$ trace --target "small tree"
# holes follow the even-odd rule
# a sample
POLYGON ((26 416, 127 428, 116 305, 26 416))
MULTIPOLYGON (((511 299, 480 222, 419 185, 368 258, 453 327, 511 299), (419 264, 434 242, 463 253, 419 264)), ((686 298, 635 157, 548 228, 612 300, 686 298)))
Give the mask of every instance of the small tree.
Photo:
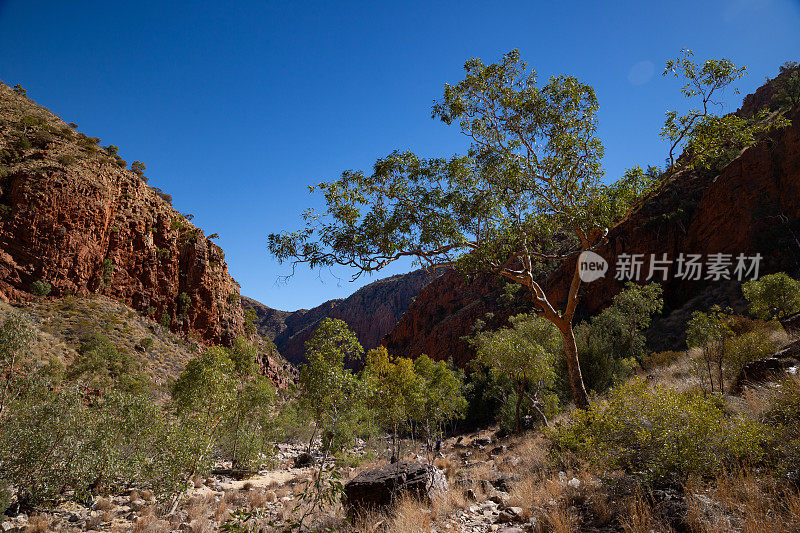
POLYGON ((208 349, 202 354, 189 361, 171 388, 173 404, 179 417, 192 434, 194 461, 191 469, 193 474, 208 467, 215 445, 223 436, 236 399, 236 388, 234 380, 234 364, 224 348, 213 347, 208 349))
POLYGON ((144 171, 146 168, 145 164, 138 160, 131 163, 131 170, 138 176, 146 181, 144 174, 144 171))
POLYGON ((345 367, 345 361, 358 361, 363 353, 363 349, 355 335, 342 320, 325 318, 320 324, 310 339, 306 343, 306 357, 309 361, 300 368, 301 402, 311 415, 316 425, 308 444, 309 452, 317 434, 322 433, 322 450, 325 455, 346 443, 350 436, 348 430, 349 423, 358 406, 360 384, 351 371, 345 367))
POLYGON ((14 92, 19 95, 25 97, 27 97, 27 93, 25 89, 19 84, 16 84, 13 88, 14 92))
POLYGON ((576 327, 576 334, 579 352, 583 362, 588 387, 598 392, 605 390, 619 380, 627 377, 634 361, 642 367, 646 349, 646 340, 643 332, 650 324, 652 315, 660 312, 663 306, 661 285, 655 283, 640 285, 628 281, 624 290, 614 297, 613 304, 594 317, 587 323, 583 323, 576 327))
POLYGON ((37 280, 32 282, 30 287, 30 291, 33 295, 41 298, 46 297, 50 293, 52 288, 50 284, 41 280, 37 280))
POLYGON ((270 381, 258 374, 258 349, 241 337, 237 337, 228 353, 234 364, 234 371, 236 382, 236 396, 230 423, 231 455, 234 466, 239 466, 253 461, 262 444, 261 440, 266 428, 267 422, 266 418, 275 402, 275 390, 270 381))
POLYGON ((458 375, 443 361, 435 362, 424 354, 414 359, 414 370, 417 376, 422 380, 421 389, 422 393, 421 400, 416 406, 417 410, 413 418, 422 425, 429 449, 431 437, 441 434, 443 423, 463 417, 468 403, 462 393, 463 385, 458 375))
POLYGON ((757 280, 748 281, 741 286, 744 296, 750 304, 750 312, 759 318, 767 320, 782 319, 800 311, 800 281, 794 280, 783 272, 764 276, 757 280))
POLYGON ((775 96, 775 102, 780 106, 791 108, 800 104, 800 69, 795 65, 795 71, 787 75, 778 85, 775 96))
MULTIPOLYGON (((720 96, 726 88, 746 74, 746 67, 739 67, 727 59, 707 60, 701 66, 693 61, 693 51, 684 48, 678 58, 667 61, 663 75, 670 75, 685 82, 681 90, 685 97, 691 99, 698 98, 700 107, 691 109, 686 115, 679 115, 677 110, 669 111, 660 136, 669 143, 669 168, 676 169, 676 156, 682 151, 685 157, 681 166, 689 168, 697 167, 706 168, 730 151, 743 149, 754 144, 760 135, 774 127, 780 127, 788 124, 786 120, 766 121, 768 112, 764 109, 753 118, 745 118, 732 114, 718 116, 713 113, 713 106, 721 107, 720 96)), ((733 92, 738 95, 738 89, 733 92)))
POLYGON ((715 392, 714 381, 714 370, 717 370, 718 391, 724 395, 724 375, 723 371, 725 362, 725 340, 733 336, 733 332, 730 326, 730 312, 722 310, 719 306, 713 305, 708 313, 697 311, 693 312, 692 316, 687 325, 687 345, 691 348, 697 348, 701 349, 702 362, 709 381, 711 393, 715 392))
POLYGON ((370 395, 370 404, 375 411, 382 427, 390 432, 392 436, 391 456, 399 460, 400 456, 398 437, 400 429, 412 419, 416 409, 423 401, 423 380, 415 374, 413 362, 407 358, 392 358, 384 346, 368 351, 362 376, 370 395))
POLYGON ((493 374, 508 377, 513 383, 516 395, 515 416, 516 431, 521 431, 522 401, 528 399, 532 408, 541 418, 544 425, 549 425, 544 409, 545 405, 540 394, 555 382, 556 374, 554 368, 555 354, 561 350, 561 340, 557 329, 548 321, 536 316, 518 315, 509 319, 512 327, 477 334, 474 342, 477 348, 476 362, 490 369, 493 374))
POLYGON ((31 344, 35 338, 31 327, 26 317, 17 313, 11 313, 5 319, 0 327, 0 367, 2 371, 2 382, 0 392, 0 424, 2 424, 4 411, 7 403, 19 394, 19 388, 14 385, 19 379, 25 367, 30 362, 31 350, 31 344))

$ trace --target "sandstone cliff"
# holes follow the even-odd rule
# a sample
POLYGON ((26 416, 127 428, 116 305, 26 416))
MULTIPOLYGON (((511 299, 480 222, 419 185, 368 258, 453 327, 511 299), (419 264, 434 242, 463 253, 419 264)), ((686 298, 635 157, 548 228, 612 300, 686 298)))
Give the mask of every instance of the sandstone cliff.
POLYGON ((197 336, 206 343, 226 343, 243 332, 244 316, 238 297, 239 288, 228 272, 223 251, 170 205, 169 196, 149 186, 117 156, 115 147, 99 147, 99 140, 83 135, 34 102, 0 83, 0 298, 4 300, 27 300, 34 281, 51 285, 53 296, 102 294, 122 302, 174 331, 197 336))
MULTIPOLYGON (((787 113, 791 126, 771 133, 724 167, 720 172, 684 172, 675 176, 627 219, 610 230, 607 243, 597 252, 609 261, 611 270, 606 277, 582 287, 579 314, 584 317, 602 310, 624 285, 614 279, 614 267, 620 254, 665 254, 673 260, 681 253, 707 254, 718 253, 762 255, 761 273, 784 271, 800 275, 800 106, 787 113)), ((473 357, 471 349, 461 338, 469 333, 475 321, 490 313, 489 326, 499 327, 511 313, 520 309, 505 309, 497 299, 505 280, 492 276, 479 276, 471 281, 454 272, 449 273, 425 287, 395 329, 382 340, 391 352, 412 357, 424 353, 438 359, 453 358, 462 364, 473 357)), ((688 312, 683 306, 702 307, 711 299, 703 296, 713 291, 715 300, 737 304, 738 282, 684 281, 674 278, 674 264, 663 290, 667 313, 654 327, 650 337, 654 348, 676 347, 683 341, 682 330, 688 312)), ((573 262, 563 265, 543 281, 550 297, 560 302, 565 297, 574 266, 573 262)), ((747 115, 770 106, 774 87, 774 80, 747 97, 738 114, 747 115)), ((649 258, 642 268, 647 273, 649 258)))

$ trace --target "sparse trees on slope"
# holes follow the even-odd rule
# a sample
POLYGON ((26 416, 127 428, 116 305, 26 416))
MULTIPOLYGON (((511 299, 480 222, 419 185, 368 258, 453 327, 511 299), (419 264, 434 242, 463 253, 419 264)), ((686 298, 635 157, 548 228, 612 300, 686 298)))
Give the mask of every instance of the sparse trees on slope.
POLYGON ((526 398, 545 424, 549 425, 544 409, 543 399, 540 395, 545 388, 552 385, 556 377, 554 362, 557 353, 562 350, 561 344, 562 340, 557 329, 548 321, 538 316, 526 315, 518 315, 510 319, 511 327, 502 328, 496 331, 479 333, 474 340, 477 350, 476 362, 489 368, 493 374, 507 376, 513 383, 516 395, 515 416, 516 431, 522 430, 521 415, 522 402, 526 398))
POLYGON ((30 345, 34 337, 32 330, 26 318, 22 314, 12 313, 7 316, 0 327, 0 372, 2 372, 2 381, 0 385, 0 423, 2 423, 5 406, 20 392, 16 384, 22 374, 25 366, 30 363, 30 345))
POLYGON ((602 182, 601 162, 603 147, 596 135, 598 102, 593 88, 570 76, 556 76, 540 87, 536 76, 513 50, 498 63, 487 65, 475 58, 465 64, 466 77, 458 84, 445 86, 444 97, 433 107, 433 115, 448 124, 456 123, 472 143, 467 155, 445 159, 423 159, 409 152, 395 152, 375 163, 372 174, 346 170, 338 180, 318 185, 326 201, 325 213, 305 212, 306 227, 296 232, 269 236, 269 249, 279 260, 310 264, 312 268, 338 264, 356 268, 360 272, 378 270, 401 257, 412 257, 426 266, 455 265, 466 271, 496 272, 528 288, 538 313, 557 327, 562 337, 571 387, 577 406, 586 407, 588 399, 583 382, 572 327, 581 281, 576 263, 563 309, 558 310, 537 280, 536 262, 563 261, 600 245, 609 227, 624 214, 640 191, 632 192, 636 180, 609 187, 602 182), (554 241, 565 243, 559 250, 554 241))

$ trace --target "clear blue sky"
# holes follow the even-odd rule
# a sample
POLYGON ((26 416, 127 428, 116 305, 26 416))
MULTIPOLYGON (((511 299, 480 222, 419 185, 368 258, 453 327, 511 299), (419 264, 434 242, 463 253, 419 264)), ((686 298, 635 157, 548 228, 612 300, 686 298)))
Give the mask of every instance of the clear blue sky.
MULTIPOLYGON (((294 310, 348 295, 371 278, 350 284, 347 270, 317 273, 302 268, 288 284, 276 284, 277 277, 289 271, 267 255, 266 234, 298 228, 302 210, 316 202, 307 192, 307 185, 337 177, 343 169, 370 168, 375 159, 395 149, 411 149, 424 156, 463 153, 466 141, 453 129, 430 119, 430 107, 445 82, 459 82, 466 58, 496 59, 514 47, 544 77, 565 72, 594 85, 600 100, 601 135, 606 145, 605 169, 611 179, 633 164, 661 164, 666 152, 658 134, 666 109, 682 105, 677 82, 660 77, 662 63, 685 46, 694 49, 697 59, 725 57, 749 66, 749 75, 739 84, 743 94, 750 92, 787 60, 800 60, 800 0, 745 0, 645 2, 382 2, 148 1, 125 2, 0 0, 0 80, 25 86, 29 95, 90 135, 118 146, 124 159, 145 161, 150 183, 172 194, 177 209, 195 214, 194 222, 208 233, 218 232, 232 273, 242 286, 242 292, 276 308, 294 310)), ((741 96, 727 95, 731 110, 739 106, 741 96)), ((402 264, 385 275, 409 268, 402 264)))

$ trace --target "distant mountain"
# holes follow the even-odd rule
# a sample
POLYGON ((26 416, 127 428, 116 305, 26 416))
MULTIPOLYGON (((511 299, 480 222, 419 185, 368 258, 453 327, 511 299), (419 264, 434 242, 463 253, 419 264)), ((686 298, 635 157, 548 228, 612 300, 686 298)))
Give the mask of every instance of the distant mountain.
POLYGON ((440 270, 434 273, 418 270, 410 273, 398 275, 376 281, 361 288, 347 298, 328 301, 312 309, 291 312, 276 310, 247 297, 242 297, 243 308, 254 310, 257 316, 256 326, 260 335, 273 339, 281 355, 294 364, 304 361, 304 344, 324 318, 329 317, 344 320, 356 334, 366 350, 379 345, 382 338, 393 329, 422 288, 445 272, 440 270))

